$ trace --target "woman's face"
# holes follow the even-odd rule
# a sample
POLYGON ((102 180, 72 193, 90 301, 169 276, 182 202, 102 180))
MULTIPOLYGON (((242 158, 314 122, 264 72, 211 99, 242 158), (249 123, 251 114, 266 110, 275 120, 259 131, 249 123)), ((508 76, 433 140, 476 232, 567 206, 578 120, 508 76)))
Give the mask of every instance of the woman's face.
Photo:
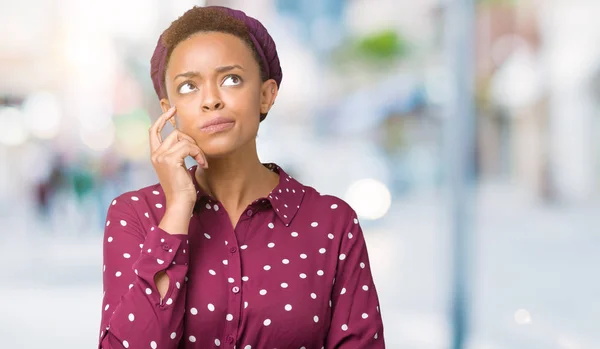
POLYGON ((179 130, 194 138, 207 157, 222 157, 253 143, 257 135, 261 113, 267 113, 272 105, 277 93, 277 86, 274 80, 261 81, 260 70, 251 50, 244 41, 234 35, 218 32, 196 33, 177 45, 171 54, 165 76, 168 99, 161 99, 161 106, 164 112, 171 106, 176 106, 176 116, 179 130), (218 126, 203 127, 207 122, 223 117, 230 122, 218 126))

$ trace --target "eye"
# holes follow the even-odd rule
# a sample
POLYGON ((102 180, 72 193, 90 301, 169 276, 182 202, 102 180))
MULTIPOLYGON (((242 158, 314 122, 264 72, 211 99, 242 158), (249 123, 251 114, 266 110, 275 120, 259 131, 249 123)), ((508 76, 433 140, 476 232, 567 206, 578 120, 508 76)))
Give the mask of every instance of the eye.
POLYGON ((195 85, 193 83, 189 82, 185 82, 178 88, 178 92, 181 94, 185 94, 189 93, 195 89, 196 89, 195 85))
POLYGON ((234 86, 239 85, 242 81, 242 80, 239 76, 235 75, 228 75, 223 82, 223 86, 234 86))

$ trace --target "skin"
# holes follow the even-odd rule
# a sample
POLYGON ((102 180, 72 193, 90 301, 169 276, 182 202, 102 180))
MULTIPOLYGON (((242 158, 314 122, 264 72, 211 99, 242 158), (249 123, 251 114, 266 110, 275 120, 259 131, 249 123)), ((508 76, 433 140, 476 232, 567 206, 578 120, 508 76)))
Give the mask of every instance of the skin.
MULTIPOLYGON (((221 202, 229 216, 233 228, 248 205, 258 198, 267 196, 278 184, 279 176, 263 166, 258 157, 256 146, 256 138, 259 127, 261 113, 268 113, 277 96, 278 88, 275 80, 261 81, 259 64, 254 57, 251 48, 243 41, 234 35, 218 32, 196 33, 178 44, 171 54, 165 77, 167 98, 159 100, 163 113, 149 130, 153 164, 166 195, 166 212, 159 226, 170 234, 186 234, 196 194, 191 179, 185 170, 184 158, 191 155, 199 164, 195 176, 203 190, 221 202), (215 133, 208 133, 201 130, 201 125, 219 115, 233 119, 235 125, 227 130, 215 133), (166 122, 170 122, 177 128, 163 141, 160 134, 166 122)), ((168 291, 169 279, 165 272, 155 275, 155 281, 162 297, 168 291)))

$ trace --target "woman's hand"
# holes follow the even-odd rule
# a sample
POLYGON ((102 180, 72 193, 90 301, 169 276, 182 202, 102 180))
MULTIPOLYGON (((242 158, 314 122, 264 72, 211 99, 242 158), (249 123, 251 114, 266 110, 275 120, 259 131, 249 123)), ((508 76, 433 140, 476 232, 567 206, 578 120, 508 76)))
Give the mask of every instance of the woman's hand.
POLYGON ((158 118, 149 130, 150 145, 151 151, 151 161, 164 192, 166 199, 167 210, 174 207, 193 207, 196 201, 197 195, 195 187, 191 176, 185 165, 184 159, 188 156, 192 156, 202 168, 207 168, 208 166, 205 156, 192 137, 176 129, 162 141, 161 132, 166 123, 175 115, 176 107, 172 107, 158 118))

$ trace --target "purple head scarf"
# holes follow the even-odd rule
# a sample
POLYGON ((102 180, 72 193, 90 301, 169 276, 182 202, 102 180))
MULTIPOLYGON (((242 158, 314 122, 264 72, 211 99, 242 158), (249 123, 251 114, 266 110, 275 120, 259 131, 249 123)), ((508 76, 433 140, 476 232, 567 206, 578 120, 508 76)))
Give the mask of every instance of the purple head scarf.
MULTIPOLYGON (((260 65, 264 69, 268 79, 274 79, 279 87, 282 79, 282 72, 276 48, 275 43, 265 27, 256 19, 247 15, 242 11, 220 6, 211 6, 214 8, 218 8, 223 10, 230 16, 242 21, 246 26, 250 37, 258 53, 261 60, 260 65)), ((157 45, 151 59, 151 77, 155 91, 159 99, 166 98, 167 94, 164 84, 164 79, 166 66, 167 50, 162 41, 162 34, 158 40, 157 45)))

